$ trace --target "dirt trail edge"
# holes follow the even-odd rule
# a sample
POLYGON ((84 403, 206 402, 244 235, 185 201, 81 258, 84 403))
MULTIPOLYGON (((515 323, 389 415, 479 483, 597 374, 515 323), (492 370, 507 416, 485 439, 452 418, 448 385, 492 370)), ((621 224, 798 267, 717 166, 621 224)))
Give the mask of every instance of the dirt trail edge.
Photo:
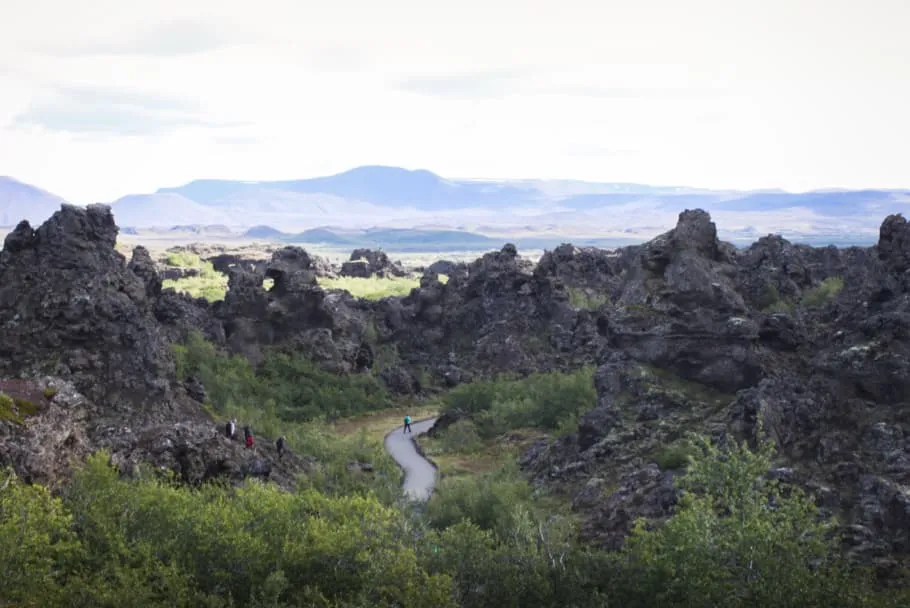
POLYGON ((412 433, 403 434, 403 424, 396 427, 385 436, 385 446, 390 455, 405 472, 403 487, 405 493, 411 500, 424 501, 428 500, 436 484, 436 467, 418 453, 414 440, 417 435, 427 432, 433 425, 437 419, 436 417, 411 423, 412 433))

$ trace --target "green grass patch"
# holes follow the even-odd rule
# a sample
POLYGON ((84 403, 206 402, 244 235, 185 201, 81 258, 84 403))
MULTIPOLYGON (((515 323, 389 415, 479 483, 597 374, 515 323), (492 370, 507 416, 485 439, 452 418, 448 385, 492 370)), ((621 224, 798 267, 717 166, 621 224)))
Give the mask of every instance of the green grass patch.
POLYGON ((844 285, 844 279, 841 277, 828 277, 817 286, 803 293, 802 304, 809 306, 818 306, 826 302, 835 296, 840 292, 844 285))
POLYGON ((369 439, 382 442, 387 434, 391 431, 402 426, 404 418, 408 414, 415 421, 436 416, 437 412, 435 406, 421 406, 401 404, 395 407, 379 411, 347 418, 332 423, 331 427, 334 433, 344 437, 354 436, 364 431, 369 439))
POLYGON ((347 291, 355 297, 371 300, 377 300, 387 297, 403 297, 409 295, 412 289, 419 287, 419 280, 411 277, 400 277, 384 278, 374 277, 366 278, 344 277, 332 278, 320 277, 317 282, 325 289, 339 289, 347 291))
POLYGON ((574 287, 568 287, 567 290, 570 304, 574 307, 586 310, 596 310, 610 303, 610 299, 608 295, 604 293, 599 293, 593 290, 574 287))
POLYGON ((223 412, 229 408, 255 404, 258 409, 271 408, 278 418, 287 421, 307 421, 330 417, 342 417, 386 409, 392 405, 388 392, 378 379, 368 374, 337 374, 322 370, 316 363, 305 357, 268 350, 259 366, 253 366, 245 357, 238 355, 230 356, 219 351, 197 333, 193 333, 185 345, 175 345, 178 377, 183 378, 193 374, 201 380, 216 411, 223 412))
POLYGON ((202 261, 198 255, 190 252, 185 251, 183 252, 170 252, 166 254, 164 260, 167 265, 172 266, 186 268, 198 268, 202 266, 202 261))
POLYGON ((212 303, 224 299, 228 285, 228 277, 222 273, 215 271, 210 262, 201 262, 199 275, 192 277, 187 277, 175 280, 171 279, 163 281, 162 288, 172 288, 179 292, 186 293, 195 298, 204 298, 212 303))
POLYGON ((671 393, 676 393, 680 400, 690 400, 705 403, 713 407, 719 407, 729 404, 734 397, 699 382, 681 377, 673 372, 653 365, 641 364, 640 368, 642 373, 647 376, 651 376, 654 380, 654 390, 660 390, 671 393))
POLYGON ((0 392, 0 420, 5 420, 13 422, 17 424, 23 424, 26 417, 36 414, 39 410, 39 406, 28 400, 10 396, 5 393, 0 392))

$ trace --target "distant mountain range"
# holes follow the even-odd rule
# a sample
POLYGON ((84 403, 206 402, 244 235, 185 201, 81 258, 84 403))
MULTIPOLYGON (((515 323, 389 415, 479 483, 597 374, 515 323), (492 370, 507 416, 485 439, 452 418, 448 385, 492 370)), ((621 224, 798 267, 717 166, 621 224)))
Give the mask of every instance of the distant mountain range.
MULTIPOLYGON (((619 183, 597 183, 572 180, 450 180, 424 170, 412 171, 395 167, 365 166, 331 176, 297 180, 255 182, 224 180, 197 180, 176 188, 162 188, 151 194, 130 194, 110 203, 119 226, 135 231, 215 225, 252 238, 300 241, 338 242, 339 246, 379 239, 401 247, 433 239, 479 247, 487 240, 502 243, 503 239, 548 242, 569 238, 574 242, 619 242, 644 240, 675 225, 677 213, 687 208, 705 208, 715 218, 724 238, 736 241, 751 240, 773 231, 799 241, 842 244, 872 240, 886 214, 910 211, 910 190, 832 190, 792 193, 779 190, 729 191, 619 183)), ((63 201, 57 196, 9 178, 0 178, 0 225, 11 226, 24 218, 37 223, 47 218, 63 201)))
POLYGON ((0 226, 13 226, 25 218, 31 223, 39 223, 44 221, 60 208, 61 204, 65 202, 62 198, 31 185, 20 182, 10 177, 0 176, 0 226))

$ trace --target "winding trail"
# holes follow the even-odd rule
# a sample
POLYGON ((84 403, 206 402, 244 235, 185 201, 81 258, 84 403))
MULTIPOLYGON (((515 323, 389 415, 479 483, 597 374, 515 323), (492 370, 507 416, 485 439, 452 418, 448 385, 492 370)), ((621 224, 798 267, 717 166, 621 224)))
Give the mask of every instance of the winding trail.
POLYGON ((405 478, 403 486, 406 495, 413 500, 420 501, 428 500, 436 484, 436 468, 418 452, 414 440, 417 435, 427 432, 433 425, 437 419, 436 417, 411 423, 412 433, 403 434, 403 425, 397 426, 385 436, 385 446, 390 455, 405 472, 405 478))

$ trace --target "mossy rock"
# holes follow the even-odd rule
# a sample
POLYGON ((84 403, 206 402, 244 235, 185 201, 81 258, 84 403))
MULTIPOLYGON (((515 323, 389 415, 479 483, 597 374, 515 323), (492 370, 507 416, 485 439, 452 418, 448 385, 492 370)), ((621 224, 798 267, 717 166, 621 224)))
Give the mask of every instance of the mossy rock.
POLYGON ((690 457, 696 455, 696 449, 689 441, 681 440, 660 447, 652 453, 652 459, 662 471, 683 469, 688 465, 690 457))
POLYGON ((644 373, 655 380, 655 389, 676 393, 686 399, 707 404, 713 407, 720 407, 728 404, 733 400, 734 396, 717 390, 697 381, 686 379, 668 370, 651 365, 642 365, 641 368, 644 373))
POLYGON ((13 422, 17 424, 23 424, 26 417, 37 414, 40 409, 38 405, 28 400, 16 397, 11 397, 5 393, 0 393, 0 420, 5 420, 13 422))

